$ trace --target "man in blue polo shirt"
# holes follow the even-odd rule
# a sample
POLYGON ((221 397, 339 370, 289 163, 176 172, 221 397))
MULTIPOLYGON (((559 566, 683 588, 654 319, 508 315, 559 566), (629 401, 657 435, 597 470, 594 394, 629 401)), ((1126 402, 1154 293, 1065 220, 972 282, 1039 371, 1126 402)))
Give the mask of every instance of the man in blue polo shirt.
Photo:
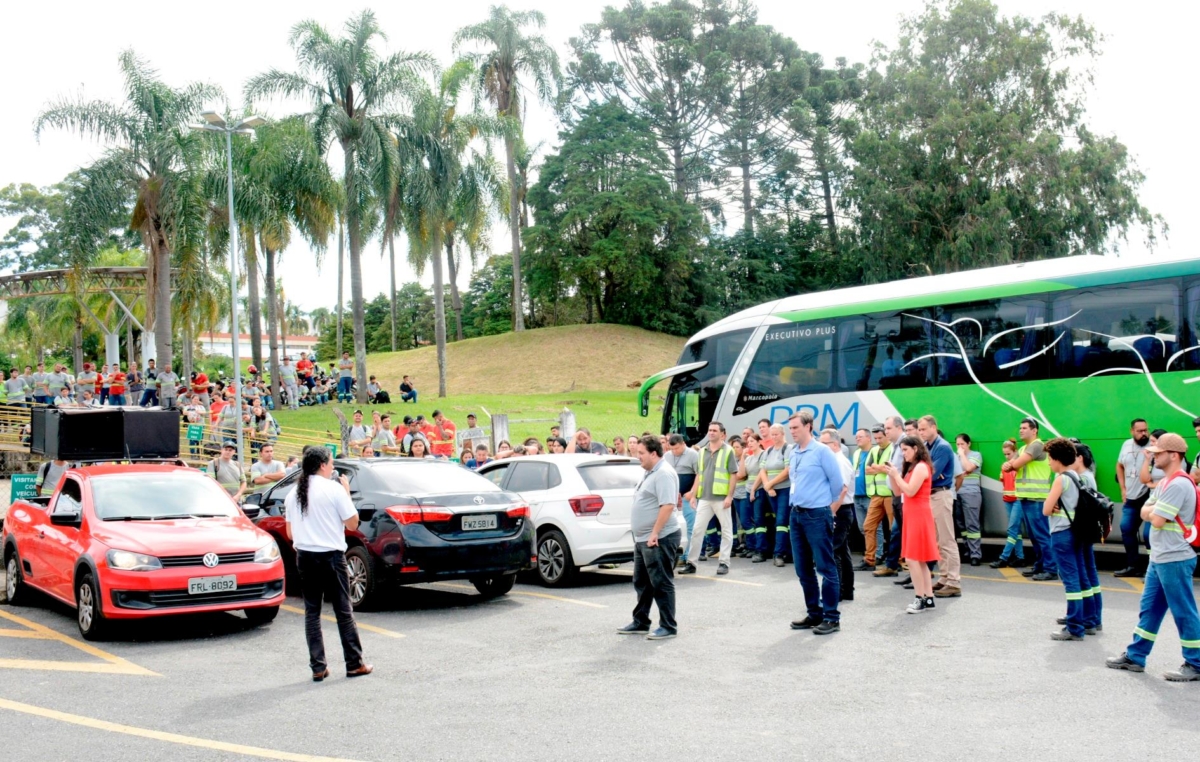
POLYGON ((939 582, 934 585, 935 597, 948 598, 961 596, 960 559, 954 525, 953 508, 954 450, 938 433, 937 420, 931 415, 925 415, 918 420, 918 434, 928 447, 932 464, 932 472, 930 501, 936 529, 943 573, 939 582))
POLYGON ((845 483, 837 455, 813 436, 813 415, 805 409, 789 418, 789 429, 795 442, 789 461, 790 507, 789 537, 792 548, 795 568, 804 593, 807 612, 806 619, 791 622, 792 629, 810 629, 817 635, 831 634, 840 630, 840 615, 838 608, 840 596, 839 573, 834 554, 834 517, 839 507, 845 483), (817 573, 822 579, 818 589, 817 573))

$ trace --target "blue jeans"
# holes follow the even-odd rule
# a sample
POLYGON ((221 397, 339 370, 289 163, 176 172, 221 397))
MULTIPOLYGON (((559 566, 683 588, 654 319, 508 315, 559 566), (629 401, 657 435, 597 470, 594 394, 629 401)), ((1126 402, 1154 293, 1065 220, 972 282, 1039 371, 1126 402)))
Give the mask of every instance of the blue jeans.
POLYGON ((1184 660, 1195 668, 1200 669, 1200 617, 1194 595, 1192 578, 1197 562, 1195 558, 1160 564, 1151 562, 1148 567, 1141 599, 1139 623, 1135 629, 1133 641, 1125 650, 1129 659, 1144 666, 1168 609, 1173 616, 1181 641, 1184 660))
POLYGON ((1024 560, 1022 529, 1023 513, 1019 500, 1005 504, 1008 514, 1007 536, 1005 546, 1000 556, 1001 560, 1009 560, 1013 555, 1018 560, 1024 560))
POLYGON ((750 501, 752 520, 747 526, 753 528, 753 535, 747 535, 752 539, 748 539, 749 549, 754 552, 768 555, 769 551, 767 546, 768 528, 768 523, 766 515, 768 511, 769 499, 764 490, 757 490, 755 498, 750 501))
POLYGON ((687 558, 690 551, 690 544, 695 522, 696 512, 691 503, 685 497, 682 501, 682 510, 686 526, 686 530, 684 536, 684 543, 682 557, 687 558))
POLYGON ((156 406, 159 404, 158 399, 158 394, 157 389, 144 389, 139 405, 143 407, 152 406, 156 406))
POLYGON ((418 394, 417 390, 413 390, 413 391, 401 394, 401 398, 402 402, 410 402, 417 403, 418 399, 418 394))
POLYGON ((125 394, 109 394, 109 404, 112 406, 125 406, 125 394))
POLYGON ((339 377, 338 382, 337 393, 339 402, 350 402, 352 394, 351 392, 353 379, 349 377, 339 377))
POLYGON ((792 507, 790 515, 789 536, 791 543, 795 569, 803 591, 808 616, 821 618, 832 623, 840 622, 838 607, 840 597, 839 574, 834 552, 834 517, 829 506, 815 508, 792 507), (821 583, 818 589, 817 573, 821 575, 821 583))
POLYGON ((1120 526, 1122 542, 1125 549, 1126 567, 1133 569, 1140 569, 1142 564, 1140 554, 1139 529, 1143 523, 1140 514, 1142 508, 1149 498, 1149 492, 1145 495, 1132 501, 1126 501, 1123 505, 1120 526))
POLYGON ((1080 550, 1083 561, 1083 580, 1084 584, 1083 591, 1084 603, 1085 627, 1097 627, 1102 625, 1102 612, 1103 606, 1102 593, 1094 553, 1094 547, 1090 544, 1083 544, 1080 550), (1093 603, 1090 608, 1086 605, 1089 597, 1093 603), (1091 615, 1088 619, 1089 610, 1091 615))
POLYGON ((752 504, 748 497, 740 498, 735 497, 733 501, 733 508, 738 520, 738 537, 747 550, 756 550, 752 545, 756 536, 752 504))
POLYGON ((1042 514, 1043 500, 1023 498, 1018 498, 1026 525, 1030 532, 1034 548, 1037 553, 1037 559, 1034 565, 1034 573, 1043 572, 1050 574, 1057 574, 1057 567, 1050 539, 1049 525, 1048 518, 1042 514))
POLYGON ((776 494, 774 498, 767 496, 774 509, 776 530, 774 555, 778 557, 784 557, 791 554, 794 560, 794 542, 789 540, 791 507, 789 502, 790 492, 789 487, 775 487, 776 494))
POLYGON ((1091 587, 1081 544, 1076 542, 1071 530, 1067 529, 1051 533, 1051 541, 1059 575, 1065 590, 1067 604, 1066 617, 1066 627, 1072 635, 1083 636, 1085 627, 1095 619, 1093 595, 1084 596, 1085 587, 1090 592, 1091 587))

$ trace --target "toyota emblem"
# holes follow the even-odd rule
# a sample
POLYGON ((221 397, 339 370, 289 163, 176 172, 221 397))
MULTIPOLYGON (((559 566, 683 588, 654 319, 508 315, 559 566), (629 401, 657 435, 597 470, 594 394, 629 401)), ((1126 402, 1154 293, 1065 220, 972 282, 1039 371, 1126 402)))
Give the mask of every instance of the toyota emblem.
POLYGON ((473 498, 473 502, 477 505, 482 505, 486 502, 484 497, 478 495, 473 498))
POLYGON ((204 555, 202 560, 204 565, 209 568, 216 567, 220 562, 219 556, 215 553, 210 552, 204 555))

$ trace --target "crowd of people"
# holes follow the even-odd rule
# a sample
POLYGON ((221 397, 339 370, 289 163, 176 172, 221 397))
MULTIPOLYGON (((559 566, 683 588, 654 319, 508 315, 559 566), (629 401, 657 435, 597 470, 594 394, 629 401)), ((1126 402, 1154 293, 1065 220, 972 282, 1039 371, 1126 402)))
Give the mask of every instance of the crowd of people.
MULTIPOLYGON (((631 623, 617 632, 661 639, 675 636, 673 572, 695 574, 697 561, 718 558, 717 575, 729 574, 731 556, 794 567, 803 591, 807 615, 790 626, 824 636, 841 630, 841 603, 854 600, 855 572, 868 572, 875 578, 906 576, 894 581, 915 594, 905 611, 915 615, 935 609, 937 600, 963 596, 961 563, 981 564, 980 526, 982 453, 973 449, 969 433, 959 433, 951 445, 931 414, 909 421, 893 415, 880 426, 855 432, 857 450, 850 456, 836 429, 815 430, 811 413, 800 411, 785 426, 766 420, 731 437, 719 421, 710 424, 704 446, 690 449, 679 435, 634 438, 627 447, 648 472, 636 492, 632 525, 636 542, 634 584, 638 599, 631 623), (853 566, 848 543, 855 532, 862 532, 866 552, 860 565, 853 566), (659 605, 659 628, 650 631, 651 602, 659 605)), ((1130 646, 1106 663, 1111 668, 1141 672, 1167 611, 1173 615, 1182 641, 1184 665, 1165 676, 1172 681, 1200 681, 1200 622, 1191 582, 1196 565, 1195 530, 1200 466, 1187 461, 1188 442, 1180 434, 1149 430, 1144 420, 1136 419, 1115 467, 1122 498, 1121 535, 1133 552, 1120 576, 1145 576, 1140 618, 1130 646), (1150 546, 1146 566, 1141 566, 1140 541, 1150 546)), ((1005 547, 993 567, 1024 566, 1023 539, 1032 538, 1033 564, 1024 574, 1041 581, 1061 580, 1067 604, 1051 639, 1076 642, 1103 629, 1103 602, 1092 542, 1085 533, 1088 504, 1101 515, 1105 499, 1096 491, 1096 461, 1086 443, 1061 437, 1042 441, 1039 421, 1027 417, 1019 423, 1019 438, 1004 443, 1001 475, 1010 522, 1005 547)), ((1200 440, 1199 417, 1192 424, 1200 440)))

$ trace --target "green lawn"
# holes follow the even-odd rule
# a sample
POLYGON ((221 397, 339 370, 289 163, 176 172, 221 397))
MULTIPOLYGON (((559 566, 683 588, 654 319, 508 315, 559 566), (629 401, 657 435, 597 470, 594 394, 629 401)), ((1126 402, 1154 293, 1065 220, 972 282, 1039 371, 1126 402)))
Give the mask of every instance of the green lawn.
MULTIPOLYGON (((602 392, 592 391, 562 394, 512 395, 460 395, 441 398, 423 396, 418 404, 393 402, 382 406, 364 406, 364 414, 369 418, 371 410, 390 411, 393 416, 393 426, 399 425, 404 415, 424 414, 428 419, 435 409, 440 409, 461 429, 466 428, 466 415, 473 412, 478 416, 480 425, 490 429, 487 414, 508 414, 510 438, 514 440, 535 436, 544 442, 553 424, 565 406, 575 413, 577 426, 590 428, 595 439, 602 439, 611 446, 612 437, 639 434, 647 430, 657 431, 660 412, 653 409, 649 418, 638 417, 636 406, 636 390, 602 392)), ((290 427, 337 434, 338 424, 331 405, 303 407, 297 411, 282 410, 273 414, 286 433, 290 427)), ((348 419, 355 405, 342 405, 348 419)))

